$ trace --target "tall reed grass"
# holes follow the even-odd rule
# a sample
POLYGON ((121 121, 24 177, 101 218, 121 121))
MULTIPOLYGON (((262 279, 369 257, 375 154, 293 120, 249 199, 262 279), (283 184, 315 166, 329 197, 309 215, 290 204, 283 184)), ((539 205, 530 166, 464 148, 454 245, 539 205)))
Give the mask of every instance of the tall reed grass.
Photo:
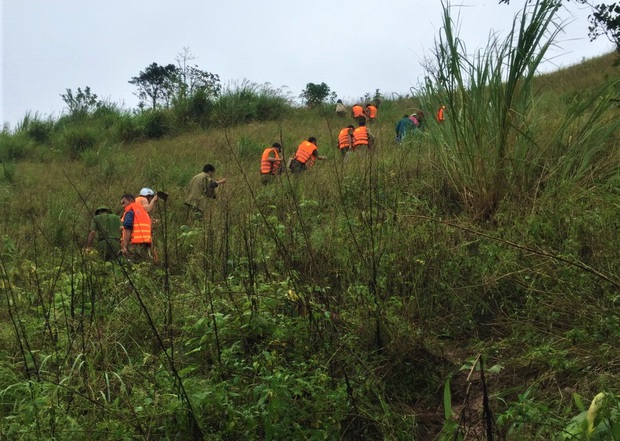
POLYGON ((449 4, 444 5, 443 26, 434 51, 434 64, 423 92, 425 106, 431 110, 446 104, 447 123, 430 131, 435 150, 434 163, 449 190, 458 196, 461 204, 479 219, 491 219, 505 197, 516 197, 531 202, 542 187, 550 188, 567 180, 588 184, 597 176, 607 176, 617 170, 620 158, 613 134, 617 133, 620 122, 613 110, 612 98, 618 83, 616 79, 599 88, 574 99, 563 109, 545 109, 543 96, 537 96, 534 87, 535 75, 562 27, 557 16, 559 3, 540 0, 527 4, 504 39, 491 34, 487 46, 470 55, 464 42, 459 36, 451 16, 449 4))

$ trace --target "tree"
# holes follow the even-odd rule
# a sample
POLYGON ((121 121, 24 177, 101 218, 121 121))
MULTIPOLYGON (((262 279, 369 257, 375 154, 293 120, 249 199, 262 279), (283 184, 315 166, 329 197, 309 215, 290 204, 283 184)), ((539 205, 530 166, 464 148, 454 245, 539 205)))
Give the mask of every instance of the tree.
MULTIPOLYGON (((620 2, 606 3, 602 3, 594 5, 587 0, 573 0, 577 3, 588 5, 593 12, 589 15, 590 26, 588 27, 590 39, 593 40, 603 35, 607 36, 611 42, 615 44, 617 53, 620 53, 620 2)), ((511 0, 499 0, 499 3, 509 4, 511 0)), ((555 0, 557 4, 561 4, 562 0, 555 0)), ((567 3, 572 0, 566 0, 567 3)))
POLYGON ((169 64, 165 66, 161 66, 156 63, 152 63, 136 77, 132 77, 129 83, 138 87, 138 92, 135 94, 143 101, 150 100, 152 109, 155 109, 160 101, 164 101, 167 106, 170 103, 178 80, 179 70, 175 65, 169 64))
POLYGON ((60 95, 65 104, 66 104, 70 114, 75 117, 81 117, 93 112, 97 109, 102 106, 102 102, 98 99, 97 95, 92 93, 89 86, 86 86, 83 92, 78 86, 75 95, 71 89, 66 89, 66 93, 60 95))
POLYGON ((196 58, 186 46, 176 57, 178 75, 175 93, 175 97, 177 100, 190 97, 199 92, 207 97, 218 95, 221 89, 220 81, 218 75, 199 69, 197 65, 190 65, 187 63, 196 59, 196 58))
POLYGON ((300 98, 304 100, 309 107, 314 107, 322 104, 325 100, 330 94, 330 89, 325 82, 319 83, 321 84, 308 83, 304 91, 300 94, 300 98))

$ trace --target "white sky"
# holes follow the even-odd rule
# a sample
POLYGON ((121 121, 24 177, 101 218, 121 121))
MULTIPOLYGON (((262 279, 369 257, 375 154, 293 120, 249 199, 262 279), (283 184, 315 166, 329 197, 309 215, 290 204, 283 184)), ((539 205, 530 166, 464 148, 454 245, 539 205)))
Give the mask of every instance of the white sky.
MULTIPOLYGON (((197 58, 194 63, 204 70, 218 74, 223 82, 247 79, 256 83, 270 82, 275 87, 286 86, 296 98, 309 82, 324 82, 346 102, 379 89, 385 94, 392 92, 404 94, 423 77, 421 62, 441 26, 441 4, 439 0, 265 0, 261 2, 245 0, 212 1, 199 0, 0 0, 1 37, 0 120, 13 126, 29 112, 58 117, 64 106, 60 95, 68 88, 89 87, 99 97, 134 108, 139 101, 133 94, 137 89, 127 82, 154 61, 159 64, 175 63, 175 56, 187 46, 197 58)), ((461 36, 470 51, 483 46, 491 30, 505 34, 523 0, 513 0, 510 6, 498 5, 496 0, 452 0, 459 3, 461 36)), ((573 16, 552 55, 553 59, 546 69, 573 64, 586 58, 612 51, 612 45, 603 37, 592 43, 587 38, 587 12, 571 1, 569 6, 573 16)))

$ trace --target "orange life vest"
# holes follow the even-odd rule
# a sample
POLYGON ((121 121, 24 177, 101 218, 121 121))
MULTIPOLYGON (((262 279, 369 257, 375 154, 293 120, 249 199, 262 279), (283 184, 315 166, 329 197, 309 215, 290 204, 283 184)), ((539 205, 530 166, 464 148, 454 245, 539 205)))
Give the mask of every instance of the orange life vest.
POLYGON ((356 105, 357 106, 353 106, 352 110, 353 118, 356 118, 361 116, 365 116, 364 110, 363 110, 362 106, 356 105))
POLYGON ((369 105, 367 108, 368 115, 367 113, 368 118, 373 119, 375 119, 377 115, 377 109, 375 106, 369 105))
POLYGON ((125 206, 125 210, 121 222, 124 222, 125 216, 128 211, 133 210, 134 214, 133 230, 127 230, 123 229, 123 236, 126 234, 131 234, 131 244, 152 244, 151 225, 151 220, 148 214, 140 202, 134 202, 125 206))
POLYGON ((348 128, 343 128, 340 132, 338 138, 338 148, 341 149, 349 147, 352 147, 352 142, 354 141, 353 134, 349 135, 349 130, 351 130, 347 127, 348 128))
POLYGON ((359 145, 364 145, 368 146, 369 142, 368 132, 366 127, 364 126, 360 126, 355 129, 354 134, 354 141, 353 146, 356 147, 361 146, 359 145))
POLYGON ((277 149, 273 147, 270 147, 265 149, 262 155, 261 164, 261 174, 278 174, 280 170, 281 165, 281 161, 277 149), (274 158, 278 161, 272 162, 268 160, 271 154, 273 152, 274 158))
POLYGON ((440 122, 440 123, 445 121, 444 112, 444 111, 443 107, 440 107, 437 113, 437 121, 440 122))
POLYGON ((299 145, 296 153, 294 159, 306 165, 306 168, 309 169, 314 165, 316 156, 318 150, 316 145, 308 141, 304 141, 299 145))

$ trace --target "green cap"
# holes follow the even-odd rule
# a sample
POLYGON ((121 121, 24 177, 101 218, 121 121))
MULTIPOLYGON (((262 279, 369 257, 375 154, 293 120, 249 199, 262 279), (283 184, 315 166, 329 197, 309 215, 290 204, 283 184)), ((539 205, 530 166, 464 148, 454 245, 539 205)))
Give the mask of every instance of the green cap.
POLYGON ((95 211, 95 215, 99 214, 103 212, 107 212, 112 213, 112 211, 110 207, 106 205, 101 205, 103 206, 99 206, 95 211))

